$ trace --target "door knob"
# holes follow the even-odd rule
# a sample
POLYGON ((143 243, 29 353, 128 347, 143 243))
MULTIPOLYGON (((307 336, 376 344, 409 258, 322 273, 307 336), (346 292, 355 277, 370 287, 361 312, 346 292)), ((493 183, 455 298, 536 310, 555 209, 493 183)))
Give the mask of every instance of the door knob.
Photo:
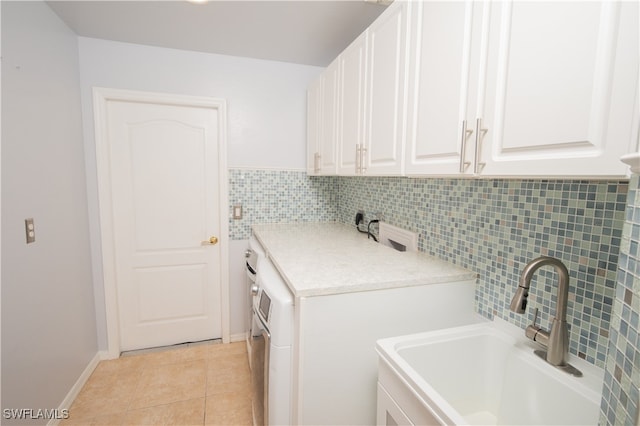
POLYGON ((213 236, 207 241, 202 241, 201 245, 214 245, 218 243, 218 238, 214 236, 213 236))

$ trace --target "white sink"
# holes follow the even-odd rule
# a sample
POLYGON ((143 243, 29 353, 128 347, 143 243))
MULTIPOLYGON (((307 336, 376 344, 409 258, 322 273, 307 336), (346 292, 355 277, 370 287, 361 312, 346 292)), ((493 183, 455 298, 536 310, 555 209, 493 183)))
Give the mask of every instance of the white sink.
MULTIPOLYGON (((582 371, 584 377, 576 378, 551 366, 532 352, 540 347, 525 337, 524 330, 496 318, 496 321, 418 334, 378 340, 377 347, 380 361, 379 382, 379 406, 381 402, 380 394, 388 394, 410 424, 420 424, 426 422, 445 424, 481 424, 594 425, 598 423, 603 377, 602 370, 576 357, 570 357, 570 363, 582 371)), ((379 407, 378 424, 390 424, 384 413, 379 407)))

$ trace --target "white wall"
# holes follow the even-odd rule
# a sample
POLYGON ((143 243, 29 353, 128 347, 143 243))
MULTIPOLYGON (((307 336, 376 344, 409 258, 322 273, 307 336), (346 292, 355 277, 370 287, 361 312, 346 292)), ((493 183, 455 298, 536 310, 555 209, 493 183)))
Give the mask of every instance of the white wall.
MULTIPOLYGON (((2 408, 58 408, 87 365, 97 353, 97 343, 90 249, 80 99, 77 38, 43 2, 2 2, 2 322, 2 408), (35 218, 36 242, 27 246, 25 241, 24 218, 35 218)), ((30 420, 22 424, 47 423, 30 420)))
MULTIPOLYGON (((228 168, 264 168, 305 170, 306 112, 306 89, 311 80, 321 72, 323 68, 285 63, 144 46, 79 37, 79 46, 88 194, 99 341, 100 349, 106 349, 106 327, 100 244, 95 149, 91 90, 93 86, 226 98, 228 110, 228 168)), ((245 280, 235 265, 243 263, 244 242, 233 242, 230 247, 231 301, 231 335, 244 331, 244 298, 237 286, 245 280)))

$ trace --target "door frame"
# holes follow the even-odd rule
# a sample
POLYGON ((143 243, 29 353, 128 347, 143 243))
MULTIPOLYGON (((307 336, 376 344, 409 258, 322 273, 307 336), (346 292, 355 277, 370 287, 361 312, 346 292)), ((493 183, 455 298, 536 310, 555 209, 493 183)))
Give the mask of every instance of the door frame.
POLYGON ((222 337, 223 343, 228 343, 230 339, 229 262, 228 185, 227 154, 227 132, 226 103, 225 99, 207 97, 93 87, 93 98, 96 158, 98 190, 101 247, 102 269, 104 289, 107 336, 107 358, 112 359, 120 357, 120 324, 117 292, 115 252, 110 165, 110 149, 107 125, 107 105, 109 101, 121 101, 190 106, 213 109, 218 115, 218 186, 219 192, 220 266, 219 272, 222 337))

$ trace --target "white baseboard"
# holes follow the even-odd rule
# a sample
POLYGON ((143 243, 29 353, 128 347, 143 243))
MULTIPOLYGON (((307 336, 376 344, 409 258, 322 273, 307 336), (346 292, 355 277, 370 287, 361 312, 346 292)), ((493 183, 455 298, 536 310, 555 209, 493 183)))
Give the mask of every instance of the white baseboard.
MULTIPOLYGON (((60 405, 58 409, 60 413, 64 410, 69 410, 72 404, 91 375, 101 360, 107 359, 107 351, 100 351, 92 358, 78 379, 72 387, 60 405)), ((52 419, 48 422, 48 426, 56 426, 60 423, 61 419, 52 419)))
POLYGON ((238 342, 245 341, 246 339, 247 333, 245 332, 246 333, 242 333, 234 334, 230 335, 230 342, 238 342))

